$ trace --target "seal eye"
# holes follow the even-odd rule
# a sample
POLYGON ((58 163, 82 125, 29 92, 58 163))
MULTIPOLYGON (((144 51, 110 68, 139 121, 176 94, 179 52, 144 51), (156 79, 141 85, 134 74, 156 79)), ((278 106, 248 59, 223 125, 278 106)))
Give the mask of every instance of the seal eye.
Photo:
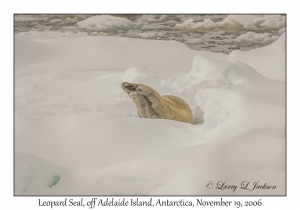
POLYGON ((131 89, 131 91, 136 91, 136 87, 133 86, 131 89))
POLYGON ((142 91, 142 90, 138 88, 137 91, 142 91))

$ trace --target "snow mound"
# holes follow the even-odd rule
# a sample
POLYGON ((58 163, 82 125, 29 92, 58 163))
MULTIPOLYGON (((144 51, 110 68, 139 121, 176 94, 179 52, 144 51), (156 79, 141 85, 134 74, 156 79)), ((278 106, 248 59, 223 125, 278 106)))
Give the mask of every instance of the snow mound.
POLYGON ((68 38, 62 38, 58 39, 54 42, 47 38, 47 34, 44 34, 46 37, 38 40, 30 40, 23 34, 19 34, 14 36, 16 37, 16 55, 21 54, 23 55, 15 66, 19 67, 24 64, 28 65, 45 60, 53 60, 53 57, 59 58, 60 57, 66 57, 69 59, 63 59, 58 62, 53 62, 48 70, 53 72, 52 68, 61 69, 67 68, 70 69, 95 69, 124 70, 134 66, 146 66, 155 69, 160 72, 171 71, 189 71, 191 67, 193 57, 198 52, 189 50, 189 48, 183 44, 175 41, 167 41, 151 40, 149 45, 149 40, 118 37, 102 36, 95 36, 79 37, 79 39, 68 38), (161 52, 160 54, 155 53, 157 48, 160 48, 161 52), (25 47, 24 42, 32 44, 25 47), (21 50, 26 50, 28 54, 25 53, 21 50), (62 44, 66 48, 61 49, 62 44), (82 53, 84 49, 87 53, 82 53), (107 50, 99 50, 104 48, 107 50), (29 55, 34 54, 34 56, 29 55))
POLYGON ((218 82, 223 81, 222 75, 220 74, 223 69, 230 64, 229 62, 225 61, 217 60, 208 56, 202 55, 196 55, 193 61, 193 65, 192 69, 187 76, 187 77, 197 80, 195 81, 202 80, 214 82, 218 82))
POLYGON ((247 51, 243 51, 237 50, 231 52, 229 56, 228 61, 238 60, 244 62, 252 67, 261 74, 268 78, 283 81, 285 80, 285 32, 274 42, 267 46, 260 48, 247 51))
POLYGON ((48 194, 49 192, 51 195, 51 188, 55 187, 58 183, 61 177, 61 169, 53 164, 50 163, 37 157, 33 154, 29 153, 28 154, 17 152, 15 155, 15 195, 24 195, 22 194, 31 195, 39 195, 44 193, 48 194))
POLYGON ((194 26, 194 19, 192 18, 189 19, 180 24, 177 24, 175 25, 175 29, 184 30, 188 30, 190 29, 193 24, 194 26))
POLYGON ((15 59, 19 60, 16 62, 15 67, 18 68, 22 66, 26 66, 38 61, 40 62, 46 60, 49 55, 47 47, 46 47, 42 44, 29 39, 29 35, 34 34, 40 34, 38 33, 20 33, 22 34, 15 35, 15 50, 16 48, 15 55, 15 59))
POLYGON ((104 32, 108 32, 117 33, 119 29, 120 30, 125 30, 125 31, 132 28, 134 24, 129 20, 125 18, 121 17, 117 17, 108 15, 96 15, 98 16, 93 16, 86 19, 77 23, 77 25, 81 28, 83 28, 91 30, 95 30, 104 32))
POLYGON ((253 87, 257 88, 272 89, 279 89, 284 90, 284 84, 283 82, 275 81, 263 76, 250 66, 240 61, 233 61, 231 65, 224 69, 223 74, 224 79, 226 79, 230 84, 239 85, 242 87, 253 88, 253 87))
POLYGON ((150 80, 159 79, 159 77, 152 72, 143 68, 139 67, 132 67, 130 68, 125 70, 124 74, 122 78, 122 82, 126 82, 139 83, 148 82, 144 80, 150 80))
MULTIPOLYGON (((95 36, 31 40, 24 36, 16 36, 15 102, 15 150, 20 153, 16 159, 16 191, 20 194, 81 195, 156 195, 160 194, 197 195, 285 195, 285 95, 284 82, 272 80, 261 73, 260 65, 267 60, 267 56, 284 50, 284 42, 281 36, 278 41, 264 48, 258 48, 255 53, 237 51, 229 56, 214 53, 193 51, 181 43, 170 41, 147 40, 104 36, 95 36), (122 81, 141 83, 151 86, 162 95, 176 95, 188 103, 193 113, 195 124, 190 124, 169 120, 139 118, 134 104, 121 87, 122 81), (208 190, 205 186, 208 181, 216 182, 224 179, 229 184, 238 184, 245 180, 253 182, 258 180, 263 184, 277 185, 275 190, 264 190, 248 191, 239 189, 235 192, 212 189, 208 190), (53 186, 53 176, 58 174, 62 178, 53 186), (26 158, 27 151, 39 157, 26 158), (245 53, 253 59, 247 64, 247 56, 241 57, 245 53), (63 170, 56 168, 58 162, 63 170), (37 177, 36 181, 30 181, 32 177, 37 177), (30 164, 35 167, 31 172, 30 164)), ((275 57, 264 65, 268 68, 281 58, 275 57)))
POLYGON ((203 55, 196 55, 193 62, 193 66, 191 71, 187 74, 187 78, 190 78, 196 82, 202 81, 208 84, 217 84, 225 86, 227 85, 232 86, 237 86, 247 88, 267 88, 284 89, 284 83, 272 80, 264 76, 259 73, 253 68, 245 63, 237 60, 230 61, 226 61, 220 60, 203 55))
POLYGON ((264 90, 284 90, 285 86, 284 82, 275 81, 263 76, 250 66, 240 61, 225 61, 203 55, 196 55, 193 62, 192 70, 182 80, 186 84, 179 88, 180 91, 178 95, 188 101, 194 114, 195 123, 200 124, 204 121, 204 128, 210 130, 222 124, 236 113, 236 105, 227 102, 232 100, 236 101, 238 100, 231 95, 227 96, 219 93, 222 90, 210 91, 205 89, 209 87, 234 88, 261 89, 264 90), (194 98, 194 100, 190 100, 187 98, 194 98))

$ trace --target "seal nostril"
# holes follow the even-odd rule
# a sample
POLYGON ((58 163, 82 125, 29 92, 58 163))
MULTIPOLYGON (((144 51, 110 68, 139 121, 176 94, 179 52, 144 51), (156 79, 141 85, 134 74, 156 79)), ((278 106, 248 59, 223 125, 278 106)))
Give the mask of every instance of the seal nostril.
POLYGON ((131 91, 136 91, 136 87, 133 86, 131 89, 131 91))

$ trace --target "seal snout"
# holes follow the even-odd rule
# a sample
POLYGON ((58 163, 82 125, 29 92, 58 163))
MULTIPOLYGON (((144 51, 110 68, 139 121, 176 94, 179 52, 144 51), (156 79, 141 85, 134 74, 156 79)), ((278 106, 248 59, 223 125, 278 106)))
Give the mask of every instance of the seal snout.
POLYGON ((136 90, 136 86, 137 85, 133 84, 127 82, 123 82, 122 84, 122 88, 126 91, 128 92, 135 91, 136 90))

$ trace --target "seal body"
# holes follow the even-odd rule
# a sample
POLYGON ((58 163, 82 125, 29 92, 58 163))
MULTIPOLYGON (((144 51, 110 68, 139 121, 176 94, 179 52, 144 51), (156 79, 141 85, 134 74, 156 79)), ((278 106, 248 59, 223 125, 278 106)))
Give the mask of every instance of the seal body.
POLYGON ((158 92, 149 86, 142 84, 138 84, 125 82, 121 84, 124 91, 125 91, 135 104, 137 108, 138 115, 142 118, 156 118, 174 120, 189 123, 193 123, 193 118, 191 110, 189 106, 185 101, 178 97, 170 95, 161 96, 158 92))

